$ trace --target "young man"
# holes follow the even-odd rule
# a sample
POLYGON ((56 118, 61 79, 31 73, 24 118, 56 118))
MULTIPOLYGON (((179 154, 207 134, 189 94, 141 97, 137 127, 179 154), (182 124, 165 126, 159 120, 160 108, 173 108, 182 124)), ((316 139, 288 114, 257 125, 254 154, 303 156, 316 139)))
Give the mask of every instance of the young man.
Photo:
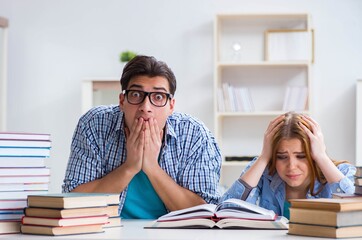
POLYGON ((119 96, 119 106, 101 106, 93 108, 80 119, 73 137, 70 156, 63 186, 63 192, 91 192, 120 193, 120 213, 123 218, 157 218, 167 212, 205 203, 217 203, 219 199, 218 186, 220 176, 221 160, 220 151, 214 138, 204 124, 188 115, 180 113, 173 113, 175 102, 176 79, 170 68, 164 63, 148 56, 137 56, 125 66, 121 79, 122 92, 119 96))

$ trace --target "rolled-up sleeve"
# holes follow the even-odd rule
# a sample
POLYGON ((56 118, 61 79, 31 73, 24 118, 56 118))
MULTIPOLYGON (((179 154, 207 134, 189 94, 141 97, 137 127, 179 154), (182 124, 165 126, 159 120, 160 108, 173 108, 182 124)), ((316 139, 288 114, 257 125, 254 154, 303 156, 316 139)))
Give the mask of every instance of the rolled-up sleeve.
POLYGON ((236 181, 235 181, 229 189, 225 192, 221 198, 221 202, 231 198, 241 199, 246 189, 244 185, 238 180, 236 181))
POLYGON ((334 193, 346 193, 350 194, 354 193, 355 189, 354 184, 354 176, 356 172, 356 167, 350 164, 344 163, 337 165, 338 168, 344 176, 339 182, 333 183, 329 183, 330 188, 333 194, 334 193))

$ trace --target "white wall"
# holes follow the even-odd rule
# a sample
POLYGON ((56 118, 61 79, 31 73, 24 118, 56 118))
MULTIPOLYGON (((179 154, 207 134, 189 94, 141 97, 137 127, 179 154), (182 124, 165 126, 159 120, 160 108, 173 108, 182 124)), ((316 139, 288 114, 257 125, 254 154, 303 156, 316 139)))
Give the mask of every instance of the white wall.
POLYGON ((213 130, 212 106, 213 56, 213 22, 215 13, 238 12, 306 12, 311 14, 316 34, 316 52, 313 85, 314 116, 323 128, 329 154, 334 158, 355 161, 355 80, 362 77, 362 1, 358 0, 221 0, 94 0, 0 0, 0 15, 9 19, 8 106, 8 130, 51 133, 53 141, 52 157, 47 164, 52 168, 51 191, 60 191, 68 156, 72 134, 81 112, 81 79, 92 77, 119 77, 121 71, 117 55, 123 50, 133 50, 142 54, 153 55, 158 59, 166 61, 174 71, 178 79, 177 100, 177 110, 187 112, 203 120, 209 128, 213 130))

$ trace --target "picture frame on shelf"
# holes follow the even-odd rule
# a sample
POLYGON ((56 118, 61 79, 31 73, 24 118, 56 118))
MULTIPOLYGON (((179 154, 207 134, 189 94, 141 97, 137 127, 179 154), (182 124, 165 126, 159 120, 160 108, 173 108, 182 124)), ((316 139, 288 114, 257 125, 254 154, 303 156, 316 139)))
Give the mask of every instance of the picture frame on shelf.
POLYGON ((265 31, 265 61, 309 61, 314 64, 314 30, 300 29, 274 29, 265 31))

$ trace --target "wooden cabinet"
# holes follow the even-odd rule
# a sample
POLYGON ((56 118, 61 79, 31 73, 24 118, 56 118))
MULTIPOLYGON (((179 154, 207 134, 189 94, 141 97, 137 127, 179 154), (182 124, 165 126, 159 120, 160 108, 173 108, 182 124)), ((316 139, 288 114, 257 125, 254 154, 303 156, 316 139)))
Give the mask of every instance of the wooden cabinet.
POLYGON ((0 17, 0 131, 4 131, 6 130, 7 102, 7 41, 8 21, 6 18, 0 17))
MULTIPOLYGON (((306 14, 220 14, 216 16, 214 27, 214 54, 215 58, 214 69, 214 133, 222 151, 223 156, 258 156, 262 148, 263 134, 270 120, 286 111, 282 106, 291 99, 302 100, 303 108, 295 111, 309 113, 312 107, 311 98, 311 67, 313 59, 313 41, 314 33, 310 26, 310 16, 306 14), (292 88, 304 89, 304 98, 300 97, 301 91, 289 91, 292 88), (308 53, 304 53, 291 46, 298 46, 308 53), (248 94, 243 93, 235 89, 246 89, 248 94), (231 101, 235 107, 226 107, 231 101), (249 105, 240 104, 240 102, 249 102, 249 105), (287 89, 290 93, 286 102, 287 89), (231 88, 225 88, 225 84, 231 88)), ((245 164, 241 162, 231 163, 224 162, 222 172, 222 183, 228 187, 239 175, 245 164), (240 171, 235 171, 236 167, 240 171)))

